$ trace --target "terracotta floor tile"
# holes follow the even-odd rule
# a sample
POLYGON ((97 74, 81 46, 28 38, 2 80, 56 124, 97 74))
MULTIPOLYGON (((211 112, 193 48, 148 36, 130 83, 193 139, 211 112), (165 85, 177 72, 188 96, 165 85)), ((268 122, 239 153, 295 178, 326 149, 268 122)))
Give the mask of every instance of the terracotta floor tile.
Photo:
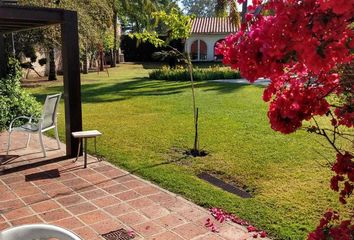
POLYGON ((51 211, 40 214, 41 217, 47 222, 52 222, 60 220, 66 218, 71 217, 71 216, 68 212, 63 209, 58 209, 51 211))
POLYGON ((82 203, 68 207, 67 208, 73 215, 77 215, 89 212, 91 212, 97 209, 94 205, 88 202, 84 202, 82 203))
POLYGON ((10 227, 10 225, 9 224, 5 222, 1 222, 0 225, 0 231, 1 231, 10 227))
POLYGON ((201 226, 196 225, 191 223, 187 223, 172 229, 172 231, 183 237, 183 238, 190 239, 206 234, 209 230, 201 226))
POLYGON ((88 227, 82 227, 84 228, 79 228, 74 230, 73 232, 75 232, 78 236, 84 240, 97 240, 102 238, 99 238, 99 234, 95 232, 95 231, 88 227))
POLYGON ((117 204, 121 202, 121 200, 120 200, 115 197, 108 195, 110 196, 106 196, 98 199, 93 200, 92 203, 93 203, 97 206, 102 208, 117 204))
POLYGON ((119 193, 114 196, 120 199, 120 200, 125 201, 136 199, 140 197, 141 195, 136 192, 133 190, 128 190, 130 191, 126 191, 121 193, 119 193))
POLYGON ((49 198, 46 194, 42 193, 38 193, 40 194, 30 195, 32 196, 23 197, 22 199, 25 203, 29 205, 40 202, 50 199, 49 198))
POLYGON ((173 196, 171 196, 171 195, 164 192, 160 192, 160 193, 148 196, 148 198, 152 200, 157 203, 161 203, 162 204, 168 202, 173 202, 177 199, 173 196))
POLYGON ((76 170, 75 174, 81 177, 84 176, 90 175, 92 174, 96 174, 96 171, 95 171, 91 169, 81 169, 77 171, 76 170))
POLYGON ((131 206, 137 209, 139 209, 147 207, 154 204, 155 203, 151 200, 145 197, 141 198, 129 201, 127 203, 131 206))
POLYGON ((88 213, 83 214, 78 216, 79 220, 80 219, 87 224, 93 224, 97 223, 101 221, 110 219, 109 215, 100 210, 96 210, 96 211, 88 213))
POLYGON ((64 188, 65 186, 65 185, 59 182, 54 182, 52 183, 39 186, 40 189, 45 192, 50 191, 53 189, 57 189, 64 188))
POLYGON ((146 187, 149 186, 145 183, 139 180, 133 180, 125 182, 122 184, 130 189, 133 189, 142 187, 146 187))
POLYGON ((246 239, 250 236, 247 231, 246 229, 242 229, 242 228, 238 226, 233 226, 228 224, 224 224, 219 228, 220 232, 220 236, 228 240, 241 240, 246 239))
POLYGON ((169 229, 183 224, 186 223, 186 220, 181 216, 177 214, 171 214, 157 219, 155 220, 154 221, 165 228, 169 229))
POLYGON ((50 190, 50 192, 48 189, 47 194, 52 198, 56 198, 70 195, 74 193, 74 192, 71 188, 67 187, 62 187, 64 188, 50 190))
POLYGON ((149 206, 145 208, 140 209, 140 211, 144 213, 148 218, 153 219, 165 216, 171 213, 165 208, 155 204, 154 205, 149 206))
POLYGON ((0 201, 5 201, 12 200, 17 198, 15 194, 13 192, 9 191, 3 191, 2 193, 1 191, 0 197, 0 201))
POLYGON ((62 227, 66 229, 76 229, 84 226, 84 224, 75 217, 69 217, 71 218, 63 219, 52 223, 54 224, 54 225, 62 227))
POLYGON ((107 193, 100 189, 97 189, 95 190, 82 193, 81 192, 81 196, 82 196, 87 199, 90 200, 96 199, 104 196, 108 195, 107 193))
POLYGON ((5 202, 0 202, 0 210, 3 211, 8 211, 19 208, 23 207, 26 205, 23 202, 17 199, 13 199, 15 200, 3 201, 5 202))
POLYGON ((92 168, 96 171, 98 172, 102 172, 101 173, 107 172, 111 170, 115 170, 116 168, 112 166, 108 165, 105 165, 101 166, 92 168))
POLYGON ((18 196, 22 197, 38 194, 42 192, 36 187, 32 185, 26 185, 28 186, 23 186, 13 189, 13 190, 18 196))
POLYGON ((44 201, 31 205, 31 207, 35 212, 40 213, 50 211, 55 209, 60 208, 59 204, 57 203, 53 200, 48 200, 44 201))
POLYGON ((118 216, 131 212, 135 210, 127 204, 126 203, 122 203, 120 204, 111 206, 104 208, 105 211, 114 216, 118 216))
POLYGON ((206 235, 204 235, 195 239, 196 240, 223 240, 225 239, 221 237, 214 233, 210 233, 206 235))
POLYGON ((147 240, 183 240, 183 238, 182 238, 176 234, 169 231, 165 231, 167 232, 163 232, 159 234, 151 236, 152 237, 147 238, 147 240))
POLYGON ((95 186, 102 189, 105 188, 112 186, 117 184, 117 182, 111 179, 107 180, 106 180, 102 182, 98 183, 95 184, 95 186))
POLYGON ((140 187, 133 190, 140 194, 145 196, 154 194, 159 193, 160 190, 158 188, 151 186, 147 186, 143 187, 140 187))
POLYGON ((8 220, 14 220, 25 217, 32 215, 33 215, 33 213, 29 207, 22 207, 20 208, 11 210, 7 212, 3 213, 3 216, 8 220))
POLYGON ((19 182, 24 182, 25 180, 25 176, 21 175, 14 175, 16 176, 6 177, 8 178, 3 178, 2 181, 6 184, 11 184, 19 182))
POLYGON ((118 221, 111 219, 107 219, 109 220, 105 220, 91 225, 89 226, 94 229, 94 230, 100 234, 103 234, 108 233, 112 231, 117 230, 123 227, 118 221))
POLYGON ((108 171, 104 172, 100 172, 104 175, 109 178, 114 179, 125 175, 128 174, 120 170, 116 169, 113 170, 108 171))
POLYGON ((92 184, 95 184, 106 181, 108 178, 98 173, 94 173, 96 174, 86 175, 82 176, 82 178, 83 178, 87 181, 92 184))
POLYGON ((34 215, 33 215, 31 216, 30 216, 22 218, 15 220, 10 221, 13 226, 15 226, 27 224, 34 224, 43 223, 43 222, 38 216, 34 215))
POLYGON ((84 183, 75 185, 70 187, 72 189, 76 192, 81 193, 81 192, 85 192, 97 189, 92 183, 86 182, 84 183))
POLYGON ((121 184, 117 184, 115 185, 103 188, 103 191, 104 189, 107 193, 111 194, 114 194, 121 193, 121 192, 129 190, 129 189, 121 184))
POLYGON ((145 237, 157 234, 163 231, 164 229, 152 221, 148 221, 148 222, 143 223, 135 226, 133 227, 137 232, 145 237))
POLYGON ((210 214, 197 208, 190 206, 189 208, 180 212, 179 213, 185 218, 190 221, 194 221, 198 220, 202 218, 206 219, 210 217, 210 214))
POLYGON ((64 206, 69 206, 84 202, 87 201, 84 198, 79 195, 75 194, 76 195, 72 195, 63 197, 56 199, 58 202, 64 206))
POLYGON ((33 181, 29 181, 37 186, 43 186, 55 183, 56 181, 57 183, 57 180, 53 178, 45 178, 47 179, 32 180, 33 181))
POLYGON ((86 181, 79 177, 78 177, 64 181, 62 181, 63 184, 69 187, 72 187, 73 186, 82 184, 87 183, 86 181))
POLYGON ((60 178, 58 179, 57 180, 61 182, 68 180, 70 180, 76 178, 77 176, 71 173, 60 173, 60 178))
POLYGON ((115 181, 119 183, 123 183, 129 181, 137 179, 135 178, 130 175, 122 175, 124 176, 120 176, 115 178, 115 181))
POLYGON ((138 212, 134 211, 136 212, 132 212, 125 214, 124 214, 118 217, 119 220, 125 224, 132 226, 135 225, 143 223, 149 220, 149 219, 142 214, 138 212))

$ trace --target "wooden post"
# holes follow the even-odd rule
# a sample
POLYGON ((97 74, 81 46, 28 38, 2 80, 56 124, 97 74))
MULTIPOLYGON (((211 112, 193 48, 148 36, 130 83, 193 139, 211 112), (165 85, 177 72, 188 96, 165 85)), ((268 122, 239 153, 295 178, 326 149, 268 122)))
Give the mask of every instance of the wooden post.
POLYGON ((4 37, 2 33, 0 33, 0 78, 6 76, 7 70, 7 62, 5 50, 5 41, 4 37))
MULTIPOLYGON (((76 12, 69 11, 65 11, 63 15, 63 21, 61 25, 62 49, 64 81, 65 118, 66 130, 66 153, 68 157, 73 157, 77 154, 76 149, 78 149, 79 139, 74 139, 71 133, 77 131, 82 131, 82 120, 81 97, 80 70, 79 50, 78 27, 78 20, 76 12)), ((82 155, 82 150, 79 154, 82 155)))

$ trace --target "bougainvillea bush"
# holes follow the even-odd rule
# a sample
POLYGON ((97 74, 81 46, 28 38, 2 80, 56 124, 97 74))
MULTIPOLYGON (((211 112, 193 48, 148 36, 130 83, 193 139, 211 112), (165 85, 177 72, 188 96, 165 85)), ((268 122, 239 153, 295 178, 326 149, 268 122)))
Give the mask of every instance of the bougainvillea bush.
MULTIPOLYGON (((329 185, 332 190, 339 192, 339 201, 343 204, 353 203, 351 197, 354 187, 354 175, 353 146, 351 142, 345 150, 337 144, 339 139, 353 142, 354 110, 354 99, 353 60, 354 40, 353 23, 354 1, 340 0, 253 0, 241 26, 240 31, 227 37, 224 42, 217 46, 217 54, 224 55, 224 63, 235 69, 239 69, 242 76, 253 82, 261 77, 269 78, 271 82, 264 92, 263 97, 264 101, 270 102, 268 114, 271 128, 284 134, 289 134, 304 128, 311 133, 317 134, 327 139, 330 145, 336 151, 336 159, 329 165, 334 173, 329 185), (324 127, 320 124, 323 118, 328 119, 331 127, 324 127), (304 121, 310 121, 305 126, 304 121)), ((308 239, 314 240, 321 239, 334 239, 347 240, 354 239, 353 213, 348 217, 341 217, 339 213, 333 210, 329 210, 324 215, 315 231, 308 234, 308 239)), ((237 0, 243 4, 243 0, 237 0)), ((348 207, 353 210, 353 206, 348 207)))

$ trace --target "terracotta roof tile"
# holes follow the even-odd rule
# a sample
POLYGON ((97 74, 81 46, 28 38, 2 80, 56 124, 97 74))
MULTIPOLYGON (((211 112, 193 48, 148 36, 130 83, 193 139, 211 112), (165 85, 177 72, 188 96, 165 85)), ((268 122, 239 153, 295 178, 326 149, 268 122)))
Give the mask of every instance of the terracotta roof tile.
POLYGON ((223 33, 232 33, 237 31, 238 30, 236 26, 236 25, 231 22, 230 18, 226 17, 207 17, 205 18, 196 18, 192 20, 192 28, 191 32, 192 34, 199 33, 214 34, 223 33))

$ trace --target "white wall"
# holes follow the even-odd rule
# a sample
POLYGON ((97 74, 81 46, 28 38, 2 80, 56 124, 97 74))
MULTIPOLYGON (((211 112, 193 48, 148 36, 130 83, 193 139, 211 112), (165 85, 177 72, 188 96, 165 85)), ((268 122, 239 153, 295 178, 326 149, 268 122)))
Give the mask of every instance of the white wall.
POLYGON ((205 61, 214 61, 214 46, 217 41, 221 39, 223 39, 229 34, 192 34, 191 37, 186 40, 185 45, 185 51, 189 53, 190 53, 192 43, 196 40, 203 40, 207 45, 207 60, 205 61))

